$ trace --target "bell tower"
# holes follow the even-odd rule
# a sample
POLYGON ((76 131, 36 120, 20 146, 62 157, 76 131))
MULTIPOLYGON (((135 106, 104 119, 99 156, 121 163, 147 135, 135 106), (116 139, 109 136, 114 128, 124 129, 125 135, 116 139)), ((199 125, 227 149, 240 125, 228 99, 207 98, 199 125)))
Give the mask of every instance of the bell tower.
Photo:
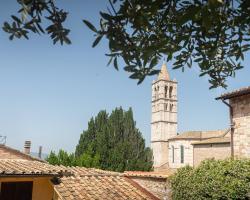
POLYGON ((151 147, 153 151, 154 166, 154 170, 159 170, 168 167, 168 139, 177 135, 177 81, 171 80, 165 63, 163 63, 162 67, 157 79, 153 81, 152 86, 152 109, 151 132, 151 147))

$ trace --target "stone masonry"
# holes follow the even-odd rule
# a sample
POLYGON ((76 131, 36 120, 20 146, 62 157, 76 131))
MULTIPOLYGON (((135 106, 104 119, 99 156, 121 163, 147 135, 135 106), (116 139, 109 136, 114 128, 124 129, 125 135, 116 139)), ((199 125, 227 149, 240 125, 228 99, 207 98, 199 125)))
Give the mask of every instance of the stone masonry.
POLYGON ((250 157, 250 94, 249 94, 230 99, 230 105, 232 106, 233 110, 233 120, 235 129, 234 134, 234 155, 237 157, 250 157))
POLYGON ((163 169, 168 167, 168 139, 177 135, 177 82, 173 80, 170 80, 170 78, 165 64, 163 64, 157 80, 154 81, 152 85, 152 110, 151 133, 151 147, 153 151, 153 155, 154 163, 153 165, 155 170, 163 169))

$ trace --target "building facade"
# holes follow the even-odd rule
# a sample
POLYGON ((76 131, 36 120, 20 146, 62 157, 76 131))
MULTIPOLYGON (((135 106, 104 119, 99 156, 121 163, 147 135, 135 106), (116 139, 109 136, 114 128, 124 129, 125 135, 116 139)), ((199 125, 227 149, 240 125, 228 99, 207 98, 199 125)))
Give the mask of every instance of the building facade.
POLYGON ((199 165, 203 160, 208 158, 221 159, 229 158, 231 156, 240 157, 250 157, 250 87, 244 88, 231 92, 223 94, 216 99, 220 99, 230 107, 231 125, 228 130, 190 131, 178 134, 177 131, 178 126, 177 115, 177 105, 178 101, 177 96, 177 83, 175 80, 171 80, 165 64, 163 64, 159 75, 152 85, 152 110, 151 133, 151 147, 153 152, 154 166, 154 171, 160 171, 166 169, 173 169, 182 167, 186 165, 195 166, 199 165))
POLYGON ((229 107, 229 111, 231 120, 232 144, 231 155, 237 158, 249 158, 250 156, 250 86, 248 87, 242 88, 234 91, 223 94, 219 97, 215 99, 220 100, 221 100, 229 107))

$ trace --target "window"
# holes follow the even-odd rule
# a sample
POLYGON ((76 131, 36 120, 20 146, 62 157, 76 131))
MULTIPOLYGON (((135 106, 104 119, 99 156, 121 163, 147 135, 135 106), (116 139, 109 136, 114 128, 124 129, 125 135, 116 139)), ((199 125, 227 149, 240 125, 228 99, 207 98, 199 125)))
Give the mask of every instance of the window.
POLYGON ((184 163, 184 146, 182 144, 180 147, 180 152, 181 156, 180 154, 181 159, 181 163, 184 163))
POLYGON ((33 182, 2 182, 1 184, 1 188, 0 199, 7 200, 32 200, 32 194, 33 182))
POLYGON ((167 111, 168 104, 166 104, 168 103, 164 104, 164 111, 167 111))
POLYGON ((158 86, 156 87, 155 88, 155 97, 157 100, 159 91, 159 86, 158 86))
POLYGON ((172 163, 174 163, 175 158, 175 154, 174 156, 175 153, 174 150, 174 146, 172 146, 172 163))
POLYGON ((172 96, 172 92, 173 88, 174 87, 170 86, 169 91, 169 98, 173 97, 172 96))
POLYGON ((173 109, 173 104, 170 104, 170 111, 174 110, 173 109))
POLYGON ((167 94, 168 86, 165 86, 165 89, 164 94, 165 98, 167 98, 167 94))

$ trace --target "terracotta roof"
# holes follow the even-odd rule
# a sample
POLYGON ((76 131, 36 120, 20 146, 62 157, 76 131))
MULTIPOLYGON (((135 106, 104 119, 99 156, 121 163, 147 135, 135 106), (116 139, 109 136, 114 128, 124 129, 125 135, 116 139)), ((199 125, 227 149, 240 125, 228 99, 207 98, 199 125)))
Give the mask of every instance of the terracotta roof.
POLYGON ((196 142, 192 143, 192 145, 201 144, 214 144, 218 143, 216 144, 221 143, 230 143, 230 138, 228 137, 222 137, 220 138, 212 138, 196 142))
POLYGON ((230 99, 236 97, 245 95, 250 94, 250 86, 246 87, 235 90, 234 91, 225 93, 220 96, 216 98, 216 100, 223 99, 230 99))
POLYGON ((191 131, 185 132, 181 134, 169 139, 169 140, 173 140, 188 139, 192 139, 196 140, 195 139, 199 140, 206 139, 214 137, 217 137, 224 134, 226 130, 216 130, 214 131, 191 131))
POLYGON ((78 167, 80 166, 73 167, 75 166, 70 167, 60 166, 55 166, 62 171, 66 171, 75 176, 79 176, 92 175, 115 175, 119 176, 124 175, 121 173, 112 171, 108 171, 94 168, 78 167))
POLYGON ((44 160, 37 158, 34 157, 30 155, 26 154, 25 153, 20 151, 7 146, 2 144, 0 144, 0 159, 7 159, 11 156, 10 155, 6 153, 7 151, 8 152, 13 155, 17 155, 19 157, 23 159, 32 160, 43 162, 45 162, 44 160), (5 153, 1 151, 1 149, 5 151, 6 152, 5 153))
POLYGON ((148 199, 146 200, 155 199, 159 199, 153 195, 133 181, 127 178, 122 176, 112 175, 100 175, 88 174, 90 175, 78 176, 74 176, 64 177, 60 179, 61 183, 55 186, 55 190, 57 193, 60 199, 65 200, 75 200, 79 199, 83 200, 86 199, 91 200, 89 199, 101 200, 106 199, 127 200, 131 199, 136 200, 148 199))
POLYGON ((166 80, 170 80, 170 78, 169 74, 167 70, 167 67, 165 63, 164 62, 161 68, 161 72, 160 70, 158 77, 158 80, 163 80, 161 79, 166 80))
POLYGON ((138 177, 155 178, 161 178, 165 179, 167 178, 174 173, 174 171, 170 169, 167 169, 169 170, 159 172, 153 171, 149 172, 141 171, 126 171, 124 172, 124 176, 131 177, 138 177))
POLYGON ((21 175, 26 176, 34 176, 49 175, 53 176, 58 175, 62 175, 62 174, 67 172, 67 170, 64 170, 60 167, 51 165, 44 162, 19 159, 10 160, 8 159, 0 159, 0 177, 3 176, 17 176, 21 175))

